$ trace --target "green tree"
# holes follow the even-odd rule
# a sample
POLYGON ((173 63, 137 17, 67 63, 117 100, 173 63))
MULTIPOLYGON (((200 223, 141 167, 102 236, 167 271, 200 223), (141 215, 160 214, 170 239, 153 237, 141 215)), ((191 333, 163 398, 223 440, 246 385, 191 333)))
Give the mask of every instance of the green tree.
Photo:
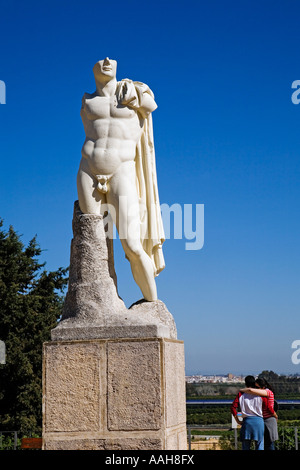
POLYGON ((67 283, 67 269, 60 268, 53 272, 48 272, 44 269, 45 263, 41 264, 38 258, 42 253, 35 236, 26 247, 22 244, 20 237, 11 226, 7 233, 3 229, 3 221, 0 220, 0 340, 4 341, 6 349, 6 363, 0 365, 0 430, 36 431, 41 429, 42 413, 42 346, 44 342, 50 339, 50 332, 55 326, 60 316, 64 298, 64 289, 67 283))

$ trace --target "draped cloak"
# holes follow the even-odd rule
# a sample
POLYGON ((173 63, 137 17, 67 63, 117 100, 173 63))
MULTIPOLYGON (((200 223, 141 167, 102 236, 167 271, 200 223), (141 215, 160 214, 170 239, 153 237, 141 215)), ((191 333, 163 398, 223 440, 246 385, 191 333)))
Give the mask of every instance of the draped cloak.
POLYGON ((147 85, 140 82, 133 82, 127 79, 119 81, 117 89, 120 89, 120 85, 125 82, 132 84, 135 88, 131 87, 131 98, 129 102, 127 101, 126 106, 135 109, 140 115, 144 122, 141 138, 137 145, 136 150, 135 162, 136 166, 136 183, 139 200, 141 242, 144 250, 152 260, 155 268, 155 277, 164 269, 165 264, 162 247, 165 237, 160 207, 157 178, 152 119, 152 113, 143 109, 143 102, 144 94, 147 93, 154 99, 153 93, 147 85))

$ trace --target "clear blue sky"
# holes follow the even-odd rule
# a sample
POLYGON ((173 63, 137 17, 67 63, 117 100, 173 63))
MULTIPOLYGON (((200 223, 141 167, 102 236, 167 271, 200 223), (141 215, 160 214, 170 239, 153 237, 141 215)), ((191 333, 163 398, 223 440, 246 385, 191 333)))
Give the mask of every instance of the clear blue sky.
MULTIPOLYGON (((0 105, 1 170, 0 181, 0 215, 7 227, 11 224, 22 235, 25 244, 36 234, 49 271, 69 264, 73 203, 77 198, 76 177, 84 135, 79 112, 83 93, 95 91, 92 69, 95 62, 108 56, 118 61, 118 79, 129 78, 147 83, 155 93, 158 108, 153 115, 159 189, 161 204, 205 204, 205 246, 199 251, 185 251, 185 240, 168 240, 164 245, 166 267, 157 280, 159 295, 174 316, 179 336, 185 343, 187 373, 258 373, 265 368, 280 373, 300 373, 300 367, 291 362, 291 343, 300 337, 300 137, 300 106, 291 103, 292 81, 300 79, 299 53, 300 43, 300 3, 296 0, 162 1, 142 2, 133 0, 108 2, 85 0, 21 1, 12 0, 0 2, 0 42, 1 46, 0 79, 6 83, 6 105, 0 105)), ((128 306, 142 297, 131 276, 129 265, 116 242, 116 265, 120 295, 128 306)))

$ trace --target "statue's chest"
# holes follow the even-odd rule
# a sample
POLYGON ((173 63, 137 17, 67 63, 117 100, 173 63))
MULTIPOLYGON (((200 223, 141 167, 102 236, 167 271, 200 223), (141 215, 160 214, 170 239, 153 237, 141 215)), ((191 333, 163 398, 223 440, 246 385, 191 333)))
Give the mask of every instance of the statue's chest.
POLYGON ((136 115, 135 111, 125 106, 119 105, 115 96, 113 97, 95 97, 90 99, 86 99, 85 102, 84 109, 89 120, 103 119, 116 118, 134 118, 136 115))

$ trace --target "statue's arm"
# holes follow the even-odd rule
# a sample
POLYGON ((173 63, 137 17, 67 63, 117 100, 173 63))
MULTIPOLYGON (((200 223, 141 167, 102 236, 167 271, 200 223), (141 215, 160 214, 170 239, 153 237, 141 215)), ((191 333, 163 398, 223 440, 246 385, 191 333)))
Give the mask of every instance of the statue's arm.
POLYGON ((88 130, 89 122, 85 109, 85 102, 87 95, 85 92, 82 98, 80 114, 82 121, 86 137, 81 150, 81 154, 83 158, 88 158, 88 157, 85 151, 85 145, 90 139, 88 136, 88 130))
POLYGON ((143 92, 141 99, 141 104, 139 110, 139 111, 142 115, 145 118, 157 108, 157 105, 153 97, 147 92, 143 92))
POLYGON ((81 100, 81 108, 80 113, 82 116, 83 112, 85 115, 85 104, 87 96, 87 93, 84 93, 81 100))
POLYGON ((239 390, 244 393, 247 393, 259 396, 266 397, 268 396, 267 391, 264 389, 247 388, 243 388, 243 389, 239 390))

